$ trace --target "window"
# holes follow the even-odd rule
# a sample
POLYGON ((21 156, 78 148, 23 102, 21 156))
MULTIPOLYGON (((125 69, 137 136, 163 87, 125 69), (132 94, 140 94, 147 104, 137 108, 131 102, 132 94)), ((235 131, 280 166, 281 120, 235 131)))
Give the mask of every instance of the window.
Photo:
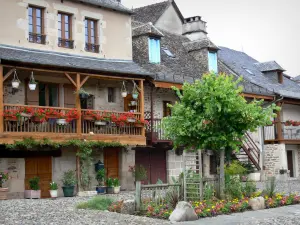
POLYGON ((47 106, 58 107, 59 105, 59 85, 57 84, 51 84, 43 83, 39 83, 39 106, 47 106))
POLYGON ((209 52, 208 55, 208 63, 209 71, 211 71, 217 73, 218 73, 218 67, 217 56, 217 52, 209 52))
POLYGON ((44 11, 42 8, 32 7, 34 6, 29 6, 28 10, 29 20, 29 42, 43 44, 45 44, 46 40, 46 36, 44 34, 44 26, 43 15, 44 11))
POLYGON ((86 99, 80 99, 81 103, 81 108, 84 109, 94 109, 94 96, 92 95, 88 95, 90 96, 86 99))
POLYGON ((89 19, 85 19, 85 44, 86 42, 85 50, 88 51, 92 52, 99 53, 99 47, 97 37, 98 33, 97 32, 97 21, 95 20, 89 19))
POLYGON ((156 38, 149 38, 149 59, 150 63, 160 63, 161 59, 160 48, 160 40, 156 38))
POLYGON ((112 87, 108 87, 108 102, 111 103, 115 103, 116 102, 115 95, 115 88, 112 87))
POLYGON ((170 104, 172 103, 170 101, 163 101, 163 117, 171 116, 171 108, 166 105, 170 104))
POLYGON ((171 52, 169 49, 165 48, 163 48, 163 51, 170 57, 175 58, 174 54, 172 53, 171 52))
POLYGON ((58 45, 59 47, 72 48, 73 50, 74 46, 74 42, 72 39, 72 15, 67 14, 63 13, 58 13, 58 45))

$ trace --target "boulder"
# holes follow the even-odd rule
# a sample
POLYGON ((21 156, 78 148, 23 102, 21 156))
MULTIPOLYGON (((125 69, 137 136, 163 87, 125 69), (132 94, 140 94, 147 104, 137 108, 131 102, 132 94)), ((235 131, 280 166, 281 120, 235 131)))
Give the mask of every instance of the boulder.
POLYGON ((121 209, 121 213, 124 214, 128 214, 133 215, 135 212, 135 200, 128 200, 124 201, 122 206, 121 209))
POLYGON ((175 209, 170 216, 169 219, 172 222, 192 221, 199 219, 198 218, 198 217, 191 205, 191 204, 187 202, 182 201, 178 203, 175 209))
POLYGON ((265 209, 265 201, 263 197, 257 197, 249 200, 249 205, 251 206, 252 210, 258 210, 265 209))

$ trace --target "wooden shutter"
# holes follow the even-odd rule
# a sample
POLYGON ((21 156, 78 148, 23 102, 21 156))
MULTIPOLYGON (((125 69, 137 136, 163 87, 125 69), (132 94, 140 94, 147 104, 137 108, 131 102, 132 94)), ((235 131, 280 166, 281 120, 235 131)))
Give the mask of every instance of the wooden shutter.
POLYGON ((39 104, 39 85, 36 85, 36 89, 32 91, 33 90, 30 90, 28 86, 28 82, 25 83, 26 87, 25 86, 26 90, 25 96, 26 94, 26 100, 25 104, 30 105, 34 105, 38 106, 39 104))
POLYGON ((64 107, 67 108, 75 108, 75 97, 76 97, 74 93, 75 89, 76 88, 72 85, 66 84, 64 86, 64 107))

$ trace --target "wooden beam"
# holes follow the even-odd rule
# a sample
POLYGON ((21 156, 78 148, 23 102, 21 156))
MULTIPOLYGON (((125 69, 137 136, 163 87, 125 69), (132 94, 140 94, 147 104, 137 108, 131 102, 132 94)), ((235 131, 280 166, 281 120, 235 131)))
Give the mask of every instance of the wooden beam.
POLYGON ((285 99, 285 97, 282 101, 283 103, 288 104, 296 105, 300 105, 300 100, 294 99, 285 99))
MULTIPOLYGON (((64 73, 64 74, 71 83, 76 87, 77 87, 77 84, 75 82, 68 73, 64 73)), ((79 85, 80 87, 80 82, 79 85)))
POLYGON ((75 97, 76 107, 79 114, 79 118, 76 121, 77 134, 81 134, 82 130, 81 132, 81 117, 82 119, 81 114, 81 105, 79 93, 80 87, 80 75, 78 72, 76 75, 76 92, 75 97))
POLYGON ((155 81, 154 83, 155 87, 162 88, 166 88, 171 89, 172 87, 176 87, 180 89, 182 89, 182 86, 184 85, 176 83, 165 82, 155 81))
MULTIPOLYGON (((277 127, 276 131, 277 131, 276 139, 281 140, 283 139, 282 130, 281 115, 281 111, 277 111, 276 124, 276 129, 277 127)), ((281 107, 282 103, 280 102, 276 103, 277 106, 281 107)))
POLYGON ((82 87, 89 78, 89 76, 86 76, 80 84, 80 89, 82 87))
POLYGON ((250 98, 261 99, 270 100, 274 100, 274 97, 273 96, 261 95, 253 94, 245 93, 240 94, 244 97, 250 98))
POLYGON ((3 133, 4 129, 4 120, 3 113, 4 107, 3 90, 3 67, 4 66, 0 65, 0 133, 3 133))
MULTIPOLYGON (((144 84, 143 82, 145 81, 139 81, 140 97, 140 104, 139 104, 140 106, 141 120, 144 120, 144 84)), ((145 136, 145 127, 143 127, 142 130, 142 136, 145 136)))
MULTIPOLYGON (((74 71, 63 71, 55 70, 43 69, 31 68, 18 66, 4 65, 2 66, 6 67, 20 69, 34 71, 46 72, 60 74, 64 74, 66 73, 71 74, 75 74, 78 72, 74 71)), ((81 75, 84 75, 100 79, 102 78, 105 79, 125 80, 146 80, 143 78, 134 78, 124 77, 116 76, 104 75, 89 73, 82 73, 80 72, 81 75)), ((132 74, 127 74, 130 75, 132 74)))
POLYGON ((10 71, 9 69, 9 72, 6 73, 3 79, 3 83, 4 82, 12 75, 15 70, 13 67, 10 71))

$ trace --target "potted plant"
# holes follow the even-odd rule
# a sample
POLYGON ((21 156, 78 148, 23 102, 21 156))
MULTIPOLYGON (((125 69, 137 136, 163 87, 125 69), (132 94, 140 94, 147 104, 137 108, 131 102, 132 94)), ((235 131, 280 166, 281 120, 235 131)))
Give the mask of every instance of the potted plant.
POLYGON ((33 112, 32 116, 33 114, 32 120, 33 122, 40 123, 45 122, 46 118, 46 115, 44 110, 42 109, 38 109, 37 111, 33 112))
POLYGON ((104 185, 105 177, 105 170, 104 168, 99 170, 98 170, 96 174, 96 179, 98 182, 98 186, 96 188, 97 193, 100 194, 104 194, 106 190, 106 186, 104 185))
POLYGON ((107 190, 107 194, 113 194, 114 193, 114 189, 113 180, 112 178, 108 178, 106 182, 107 190))
POLYGON ((34 110, 30 107, 24 107, 20 108, 20 113, 21 117, 25 117, 29 118, 32 117, 33 111, 34 110))
POLYGON ((18 89, 21 82, 18 77, 17 74, 16 69, 14 72, 14 77, 12 81, 12 87, 16 89, 18 89))
POLYGON ((84 112, 82 116, 82 119, 85 120, 89 121, 93 121, 96 119, 94 118, 96 113, 92 111, 88 110, 89 111, 84 112))
POLYGON ((113 189, 114 193, 115 194, 121 193, 120 192, 120 183, 118 178, 115 178, 113 181, 114 191, 113 189))
POLYGON ((82 88, 80 88, 80 90, 78 92, 80 99, 87 99, 88 98, 90 94, 87 92, 82 88))
POLYGON ((3 188, 3 183, 5 183, 9 178, 8 172, 6 171, 2 172, 0 172, 0 200, 5 200, 7 199, 7 195, 9 190, 8 188, 3 188))
POLYGON ((129 172, 131 172, 133 177, 134 177, 135 183, 138 182, 144 183, 144 182, 147 178, 147 171, 142 165, 138 165, 136 166, 129 166, 129 172))
POLYGON ((132 98, 134 99, 138 99, 139 94, 138 89, 138 88, 134 82, 134 85, 132 93, 132 98))
POLYGON ((288 120, 285 122, 285 126, 291 126, 293 124, 293 120, 288 120))
POLYGON ((57 189, 58 191, 58 187, 57 183, 53 182, 51 182, 50 185, 50 190, 49 190, 51 198, 57 198, 58 197, 58 193, 57 189))
POLYGON ((20 114, 19 110, 4 110, 4 111, 3 115, 5 120, 8 121, 17 121, 21 119, 21 112, 20 114))
POLYGON ((131 123, 135 123, 136 122, 136 118, 134 114, 132 113, 128 113, 126 114, 127 120, 127 122, 131 123))
POLYGON ((45 108, 46 119, 54 118, 55 120, 58 116, 58 111, 54 109, 50 108, 46 109, 45 108))
POLYGON ((146 126, 150 123, 146 120, 142 119, 137 119, 135 123, 135 127, 140 127, 141 128, 146 126))
POLYGON ((28 86, 29 86, 29 89, 33 91, 34 90, 36 89, 37 82, 35 80, 33 75, 33 71, 31 74, 31 75, 28 86))
POLYGON ((36 176, 34 177, 30 179, 29 178, 29 182, 30 190, 25 190, 24 196, 28 199, 28 198, 31 199, 37 199, 41 198, 41 191, 39 186, 40 178, 36 176))
POLYGON ((102 116, 104 115, 95 114, 95 125, 102 126, 108 125, 106 124, 109 122, 109 118, 107 117, 102 116))
POLYGON ((121 94, 123 98, 127 97, 127 92, 124 80, 122 86, 121 90, 121 94))
POLYGON ((65 113, 64 112, 60 112, 57 114, 57 118, 56 123, 59 125, 64 125, 68 124, 67 120, 66 119, 67 117, 65 113))
POLYGON ((63 185, 62 190, 63 188, 64 197, 73 197, 74 195, 74 189, 77 182, 76 178, 75 173, 73 170, 69 170, 64 172, 62 180, 63 185))

